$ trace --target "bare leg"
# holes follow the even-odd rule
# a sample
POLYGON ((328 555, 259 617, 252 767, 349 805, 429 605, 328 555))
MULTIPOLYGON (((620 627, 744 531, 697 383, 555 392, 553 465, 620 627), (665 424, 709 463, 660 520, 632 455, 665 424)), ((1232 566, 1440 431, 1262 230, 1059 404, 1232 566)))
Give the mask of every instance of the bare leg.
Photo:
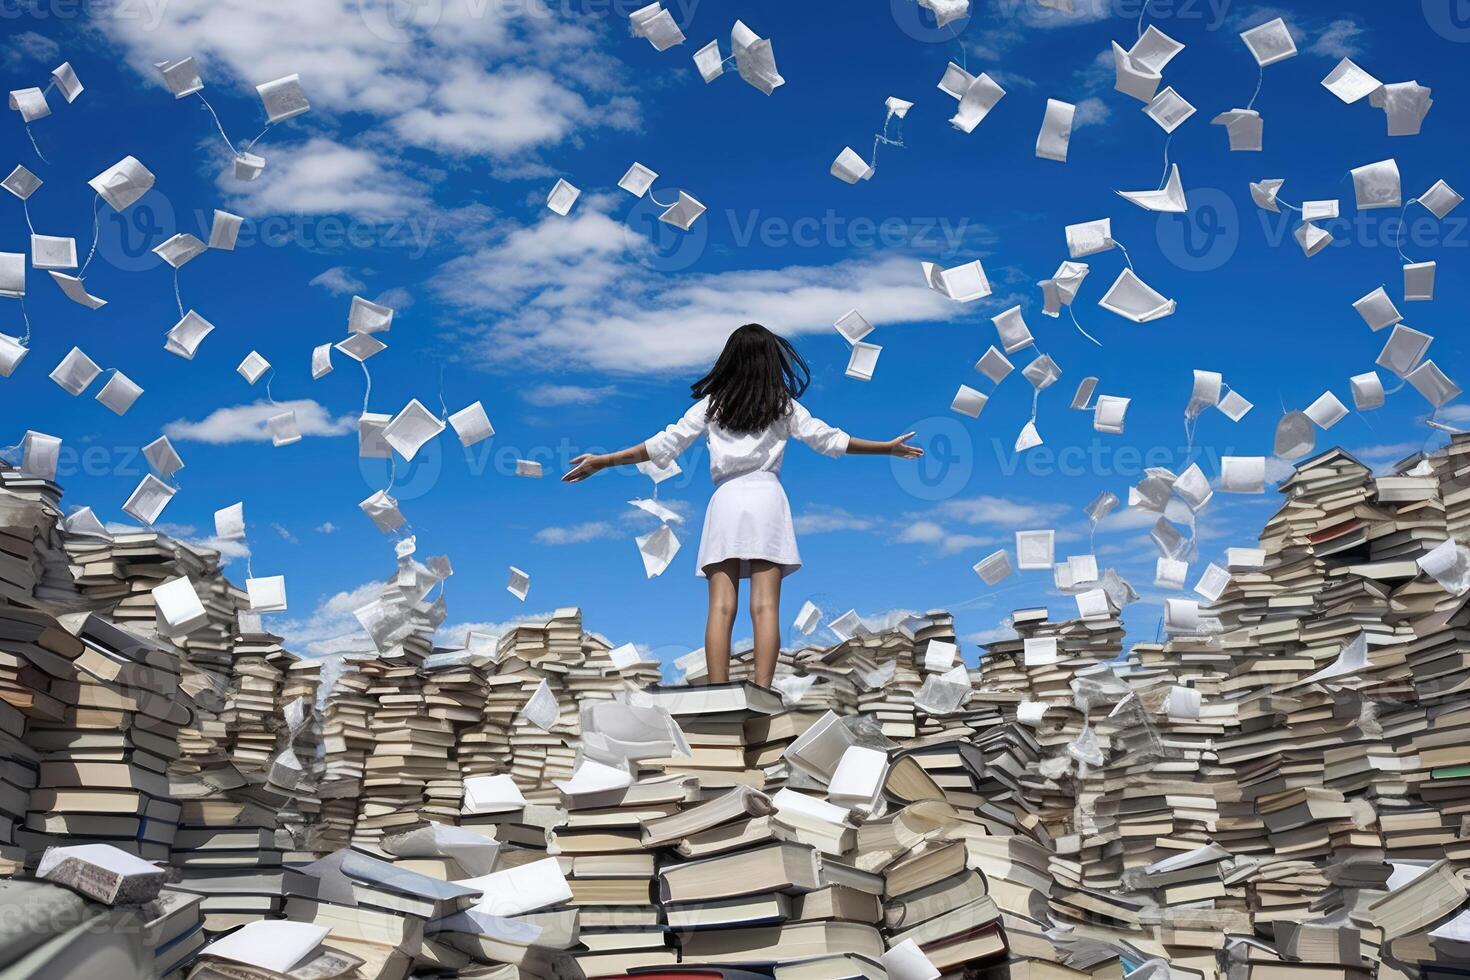
POLYGON ((739 580, 739 559, 731 559, 705 567, 709 593, 707 622, 705 636, 705 655, 709 683, 726 683, 729 679, 731 637, 738 606, 739 580))
POLYGON ((750 608, 755 644, 755 684, 769 689, 772 683, 780 646, 780 597, 782 570, 780 566, 767 561, 752 561, 751 566, 750 608))

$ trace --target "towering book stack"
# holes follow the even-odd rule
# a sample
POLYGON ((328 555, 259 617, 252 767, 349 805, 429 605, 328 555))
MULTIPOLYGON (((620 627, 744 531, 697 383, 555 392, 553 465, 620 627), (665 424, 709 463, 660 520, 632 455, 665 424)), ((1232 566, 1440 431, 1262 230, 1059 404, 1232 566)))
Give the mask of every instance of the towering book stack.
POLYGON ((555 829, 554 839, 561 868, 571 892, 570 907, 575 910, 581 945, 588 951, 576 953, 576 959, 588 976, 619 974, 635 968, 673 965, 678 959, 661 922, 654 889, 657 856, 645 846, 643 826, 675 814, 690 794, 689 780, 653 779, 618 788, 580 790, 575 780, 564 783, 560 799, 566 811, 565 823, 555 829))
POLYGON ((1439 483, 1437 498, 1443 507, 1447 534, 1462 543, 1470 540, 1470 439, 1463 434, 1456 434, 1450 444, 1430 461, 1430 465, 1439 483))
POLYGON ((276 839, 277 813, 272 807, 245 799, 239 791, 180 801, 181 813, 169 861, 179 872, 173 887, 181 893, 198 896, 205 931, 214 934, 225 932, 252 921, 280 915, 284 901, 283 852, 276 839))
POLYGON ((550 793, 551 780, 571 777, 576 751, 573 745, 577 731, 577 705, 566 686, 567 672, 582 662, 580 609, 558 609, 547 623, 521 625, 502 636, 497 649, 498 677, 501 682, 492 686, 490 698, 495 704, 495 719, 508 727, 509 770, 519 786, 528 791, 550 793), (549 717, 534 720, 520 711, 543 686, 554 707, 549 717))
POLYGON ((453 744, 453 726, 428 714, 422 676, 416 664, 381 660, 359 665, 374 678, 367 694, 376 699, 372 725, 373 745, 365 760, 359 809, 352 837, 354 844, 373 849, 386 833, 401 833, 425 824, 426 789, 431 780, 443 777, 453 744))
POLYGON ((322 724, 323 769, 317 792, 321 800, 321 820, 308 839, 313 850, 324 852, 346 846, 350 841, 356 818, 367 756, 374 743, 371 721, 377 701, 367 695, 373 680, 362 670, 348 669, 335 678, 326 701, 322 724))
POLYGON ((42 502, 24 499, 8 491, 0 492, 0 599, 13 602, 31 602, 43 572, 39 542, 44 541, 55 524, 55 514, 42 502))
POLYGON ((46 846, 58 843, 104 842, 152 861, 168 861, 180 805, 171 797, 167 772, 178 751, 178 733, 190 712, 179 688, 179 659, 174 650, 118 627, 95 615, 73 614, 64 630, 56 623, 36 623, 29 655, 52 669, 51 691, 59 707, 58 718, 32 718, 24 740, 41 755, 37 784, 30 794, 25 832, 16 839, 35 859, 46 846), (72 677, 61 678, 56 648, 71 656, 72 677), (74 631, 71 643, 63 634, 74 631))
POLYGON ((26 850, 18 844, 17 831, 24 832, 32 790, 37 786, 43 753, 32 745, 35 724, 60 724, 66 708, 56 696, 76 673, 75 661, 85 650, 84 645, 68 632, 51 616, 15 606, 0 605, 0 750, 4 750, 0 768, 0 869, 12 874, 26 866, 26 850))
POLYGON ((239 637, 235 643, 231 684, 222 718, 231 733, 230 754, 233 763, 249 781, 257 784, 264 782, 275 753, 274 719, 284 672, 273 662, 283 651, 278 637, 267 634, 247 634, 239 637))
POLYGON ((61 487, 55 483, 0 466, 0 600, 28 604, 33 600, 55 611, 81 609, 73 567, 66 546, 67 539, 95 533, 105 538, 106 532, 89 510, 75 520, 62 518, 61 487))
POLYGON ((442 823, 455 823, 463 802, 463 781, 465 776, 477 774, 472 770, 467 773, 463 758, 468 745, 465 738, 480 724, 486 700, 486 684, 482 667, 475 662, 479 658, 467 653, 435 653, 424 662, 424 697, 429 717, 448 725, 453 733, 452 750, 443 757, 439 772, 426 783, 424 813, 430 820, 442 823))
POLYGON ((308 659, 288 659, 275 713, 276 733, 275 757, 267 781, 274 790, 289 794, 278 814, 276 840, 285 852, 283 859, 287 864, 300 864, 319 854, 314 837, 314 829, 321 824, 322 801, 319 794, 319 786, 324 773, 320 716, 317 708, 322 666, 320 661, 308 659))

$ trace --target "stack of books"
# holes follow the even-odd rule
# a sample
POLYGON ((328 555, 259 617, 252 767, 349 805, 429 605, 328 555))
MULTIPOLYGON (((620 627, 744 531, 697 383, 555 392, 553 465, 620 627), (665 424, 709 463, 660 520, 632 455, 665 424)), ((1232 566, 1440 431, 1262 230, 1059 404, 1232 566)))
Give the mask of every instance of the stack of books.
MULTIPOLYGON (((323 692, 320 665, 293 657, 248 612, 213 554, 150 531, 118 534, 61 515, 59 487, 0 471, 0 868, 34 877, 49 848, 98 843, 151 864, 77 865, 19 900, 54 904, 57 884, 129 897, 88 914, 129 917, 138 945, 72 943, 82 957, 133 956, 109 977, 190 970, 202 980, 266 967, 229 958, 234 936, 280 944, 298 968, 326 978, 742 977, 803 980, 924 976, 1112 980, 1145 963, 1187 980, 1389 980, 1449 976, 1470 956, 1470 601, 1452 561, 1425 572, 1420 560, 1470 528, 1470 438, 1378 474, 1338 449, 1299 464, 1257 543, 1220 559, 1230 581, 1193 618, 1127 647, 1118 612, 1132 590, 1106 572, 1108 605, 1082 620, 1022 609, 970 670, 946 613, 935 610, 877 631, 843 616, 843 641, 782 651, 774 693, 740 682, 754 667, 748 651, 735 658, 733 684, 659 684, 658 665, 583 628, 579 609, 444 650, 432 643, 445 608, 426 597, 448 566, 405 559, 367 616, 375 652, 348 659, 323 692), (151 586, 187 574, 208 611, 207 622, 182 637, 158 630, 151 586), (171 882, 143 899, 136 874, 156 884, 171 882)), ((40 964, 62 963, 58 935, 41 930, 15 948, 40 964)), ((702 653, 680 663, 699 682, 702 653)))
POLYGON ((356 817, 367 755, 374 743, 371 721, 376 701, 367 695, 372 683, 368 673, 353 669, 342 672, 333 683, 322 716, 323 771, 317 792, 321 800, 320 822, 314 829, 312 845, 315 850, 324 853, 346 846, 351 839, 356 817))
POLYGON ((24 741, 41 756, 36 785, 30 792, 25 830, 16 837, 32 859, 53 843, 105 842, 151 861, 167 861, 181 808, 170 792, 168 767, 178 753, 179 730, 191 715, 187 700, 179 689, 178 656, 170 648, 118 627, 99 616, 78 613, 61 620, 37 621, 28 647, 18 648, 39 670, 43 665, 60 674, 64 662, 71 676, 52 676, 50 687, 56 710, 29 718, 24 741))

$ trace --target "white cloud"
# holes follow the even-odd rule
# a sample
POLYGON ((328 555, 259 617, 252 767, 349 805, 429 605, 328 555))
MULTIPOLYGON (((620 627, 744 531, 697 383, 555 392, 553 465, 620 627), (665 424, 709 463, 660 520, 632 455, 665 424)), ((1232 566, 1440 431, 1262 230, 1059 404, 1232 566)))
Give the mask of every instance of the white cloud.
POLYGON ((618 536, 620 532, 610 523, 603 521, 592 521, 565 527, 550 526, 538 530, 534 536, 534 540, 544 545, 562 545, 579 544, 618 536))
POLYGON ((947 556, 964 551, 993 546, 995 538, 955 532, 933 521, 920 519, 913 521, 900 529, 895 539, 901 543, 926 545, 936 547, 941 555, 947 556))
POLYGON ((1423 449, 1424 444, 1420 442, 1405 441, 1396 443, 1374 445, 1348 450, 1352 455, 1365 462, 1388 461, 1393 462, 1406 457, 1423 449))
POLYGON ((983 645, 1005 640, 1012 640, 1018 638, 1013 626, 1013 621, 1008 617, 998 625, 990 628, 965 635, 962 639, 968 643, 983 645))
POLYGON ((1362 40, 1366 40, 1366 30, 1350 16, 1313 16, 1298 10, 1289 10, 1278 6, 1265 5, 1258 7, 1239 9, 1229 17, 1232 30, 1244 31, 1280 17, 1284 20, 1299 50, 1304 53, 1335 59, 1359 56, 1363 50, 1362 40))
POLYGON ((272 529, 286 542, 294 545, 299 543, 299 539, 288 529, 279 523, 273 522, 271 525, 272 529))
POLYGON ((400 287, 394 287, 383 291, 373 300, 382 305, 388 306, 396 312, 402 312, 414 306, 414 297, 407 289, 400 287))
POLYGON ((879 523, 872 518, 852 514, 839 507, 813 506, 794 518, 794 527, 799 534, 815 534, 845 531, 864 531, 873 529, 879 523))
POLYGON ((272 439, 267 424, 269 418, 293 410, 302 436, 340 436, 356 431, 356 418, 349 415, 334 420, 326 408, 314 400, 302 399, 275 403, 263 401, 217 409, 199 421, 179 419, 165 425, 164 434, 171 440, 219 445, 246 442, 264 442, 272 439))
POLYGON ((943 539, 946 533, 943 527, 935 522, 924 520, 920 520, 912 523, 901 530, 897 539, 904 543, 917 543, 930 544, 937 543, 943 539))
POLYGON ((1438 414, 1438 420, 1453 423, 1470 422, 1470 404, 1462 404, 1458 405, 1451 405, 1441 410, 1438 414))
POLYGON ((309 281, 309 285, 321 286, 333 295, 345 295, 359 293, 366 288, 366 284, 343 266, 337 266, 325 270, 309 281))
MULTIPOLYGON (((5 50, 0 56, 0 62, 7 67, 16 68, 30 62, 44 64, 47 68, 54 67, 52 63, 60 60, 60 45, 53 40, 33 31, 24 31, 7 38, 5 50)), ((41 84, 41 78, 37 77, 33 83, 41 84)))
POLYGON ((1111 117, 1111 108, 1101 99, 1095 96, 1085 98, 1076 103, 1076 110, 1074 114, 1073 125, 1073 131, 1089 126, 1107 123, 1111 117))
POLYGON ((511 157, 535 147, 556 145, 581 128, 633 129, 638 120, 637 102, 628 96, 616 96, 605 103, 594 106, 547 71, 537 68, 505 69, 492 74, 468 60, 444 67, 442 80, 427 103, 395 116, 393 127, 402 138, 417 145, 453 154, 488 154, 499 158, 511 157))
POLYGON ((353 615, 353 611, 366 605, 378 597, 384 586, 383 581, 369 581, 353 588, 335 593, 322 600, 310 614, 300 618, 272 617, 268 628, 282 637, 286 648, 304 656, 321 657, 327 655, 370 651, 374 649, 371 640, 353 615))
POLYGON ((227 565, 237 560, 249 558, 251 553, 248 543, 239 539, 226 539, 211 535, 207 537, 194 539, 181 539, 192 547, 215 551, 220 555, 221 565, 227 565))
POLYGON ((1113 17, 1117 8, 1114 0, 1074 0, 1071 10, 1062 10, 1051 7, 1044 7, 1034 2, 1024 2, 1019 9, 1022 15, 1021 19, 1030 26, 1052 28, 1085 25, 1113 17))
POLYGON ((572 405, 582 405, 600 402, 619 393, 617 387, 612 385, 588 387, 556 384, 541 384, 521 392, 521 396, 527 403, 540 407, 554 407, 572 405))
MULTIPOLYGON (((429 148, 460 154, 502 157, 558 144, 576 133, 631 126, 637 117, 637 101, 624 96, 605 96, 618 88, 609 59, 596 53, 598 34, 611 19, 580 18, 552 4, 446 0, 412 5, 382 0, 170 0, 165 4, 124 5, 97 18, 98 25, 126 48, 131 64, 151 85, 161 84, 153 62, 187 53, 197 56, 209 94, 232 88, 253 102, 256 83, 298 72, 313 106, 315 126, 352 112, 382 120, 398 138, 429 148)), ((280 150, 267 144, 268 174, 280 150)), ((260 127, 255 122, 241 126, 244 138, 260 127)), ((222 112, 225 119, 238 119, 242 112, 222 112)))
POLYGON ((1337 59, 1356 57, 1362 53, 1361 39, 1365 33, 1364 29, 1355 21, 1350 18, 1342 18, 1334 20, 1321 31, 1306 50, 1311 53, 1337 59))
POLYGON ((337 526, 328 520, 314 530, 323 534, 332 534, 339 530, 337 526))
POLYGON ((284 213, 306 215, 349 214, 365 220, 386 220, 430 209, 426 185, 409 176, 388 157, 371 149, 351 146, 318 135, 304 143, 272 149, 264 173, 254 182, 242 183, 226 172, 219 175, 218 184, 234 203, 254 214, 284 213))
POLYGON ((513 230, 497 242, 445 264, 434 282, 445 301, 490 318, 482 332, 481 358, 498 363, 549 359, 566 367, 630 373, 659 373, 701 365, 716 356, 733 328, 750 320, 772 324, 788 337, 810 333, 830 334, 832 321, 846 309, 857 307, 871 320, 889 325, 949 320, 974 310, 943 298, 924 283, 916 260, 893 255, 856 258, 834 264, 672 276, 650 270, 641 263, 653 246, 637 231, 613 219, 590 202, 567 218, 553 216, 513 230))
POLYGON ((939 504, 934 510, 941 515, 970 524, 997 525, 1012 529, 1021 529, 1044 527, 1050 522, 1066 514, 1069 509, 1066 505, 1041 503, 983 495, 975 498, 953 499, 939 504))

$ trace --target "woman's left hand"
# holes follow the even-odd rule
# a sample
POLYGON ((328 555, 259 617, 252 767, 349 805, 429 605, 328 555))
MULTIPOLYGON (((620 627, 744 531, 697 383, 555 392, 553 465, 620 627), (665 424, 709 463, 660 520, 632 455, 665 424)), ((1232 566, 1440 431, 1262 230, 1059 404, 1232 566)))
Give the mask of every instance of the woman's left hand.
POLYGON ((587 453, 580 455, 571 461, 573 468, 563 475, 562 482, 572 483, 581 481, 603 469, 608 465, 606 458, 600 455, 587 453))
POLYGON ((890 455, 906 459, 915 459, 924 456, 924 450, 920 447, 909 444, 908 440, 912 439, 917 433, 910 432, 893 439, 887 443, 890 455))

